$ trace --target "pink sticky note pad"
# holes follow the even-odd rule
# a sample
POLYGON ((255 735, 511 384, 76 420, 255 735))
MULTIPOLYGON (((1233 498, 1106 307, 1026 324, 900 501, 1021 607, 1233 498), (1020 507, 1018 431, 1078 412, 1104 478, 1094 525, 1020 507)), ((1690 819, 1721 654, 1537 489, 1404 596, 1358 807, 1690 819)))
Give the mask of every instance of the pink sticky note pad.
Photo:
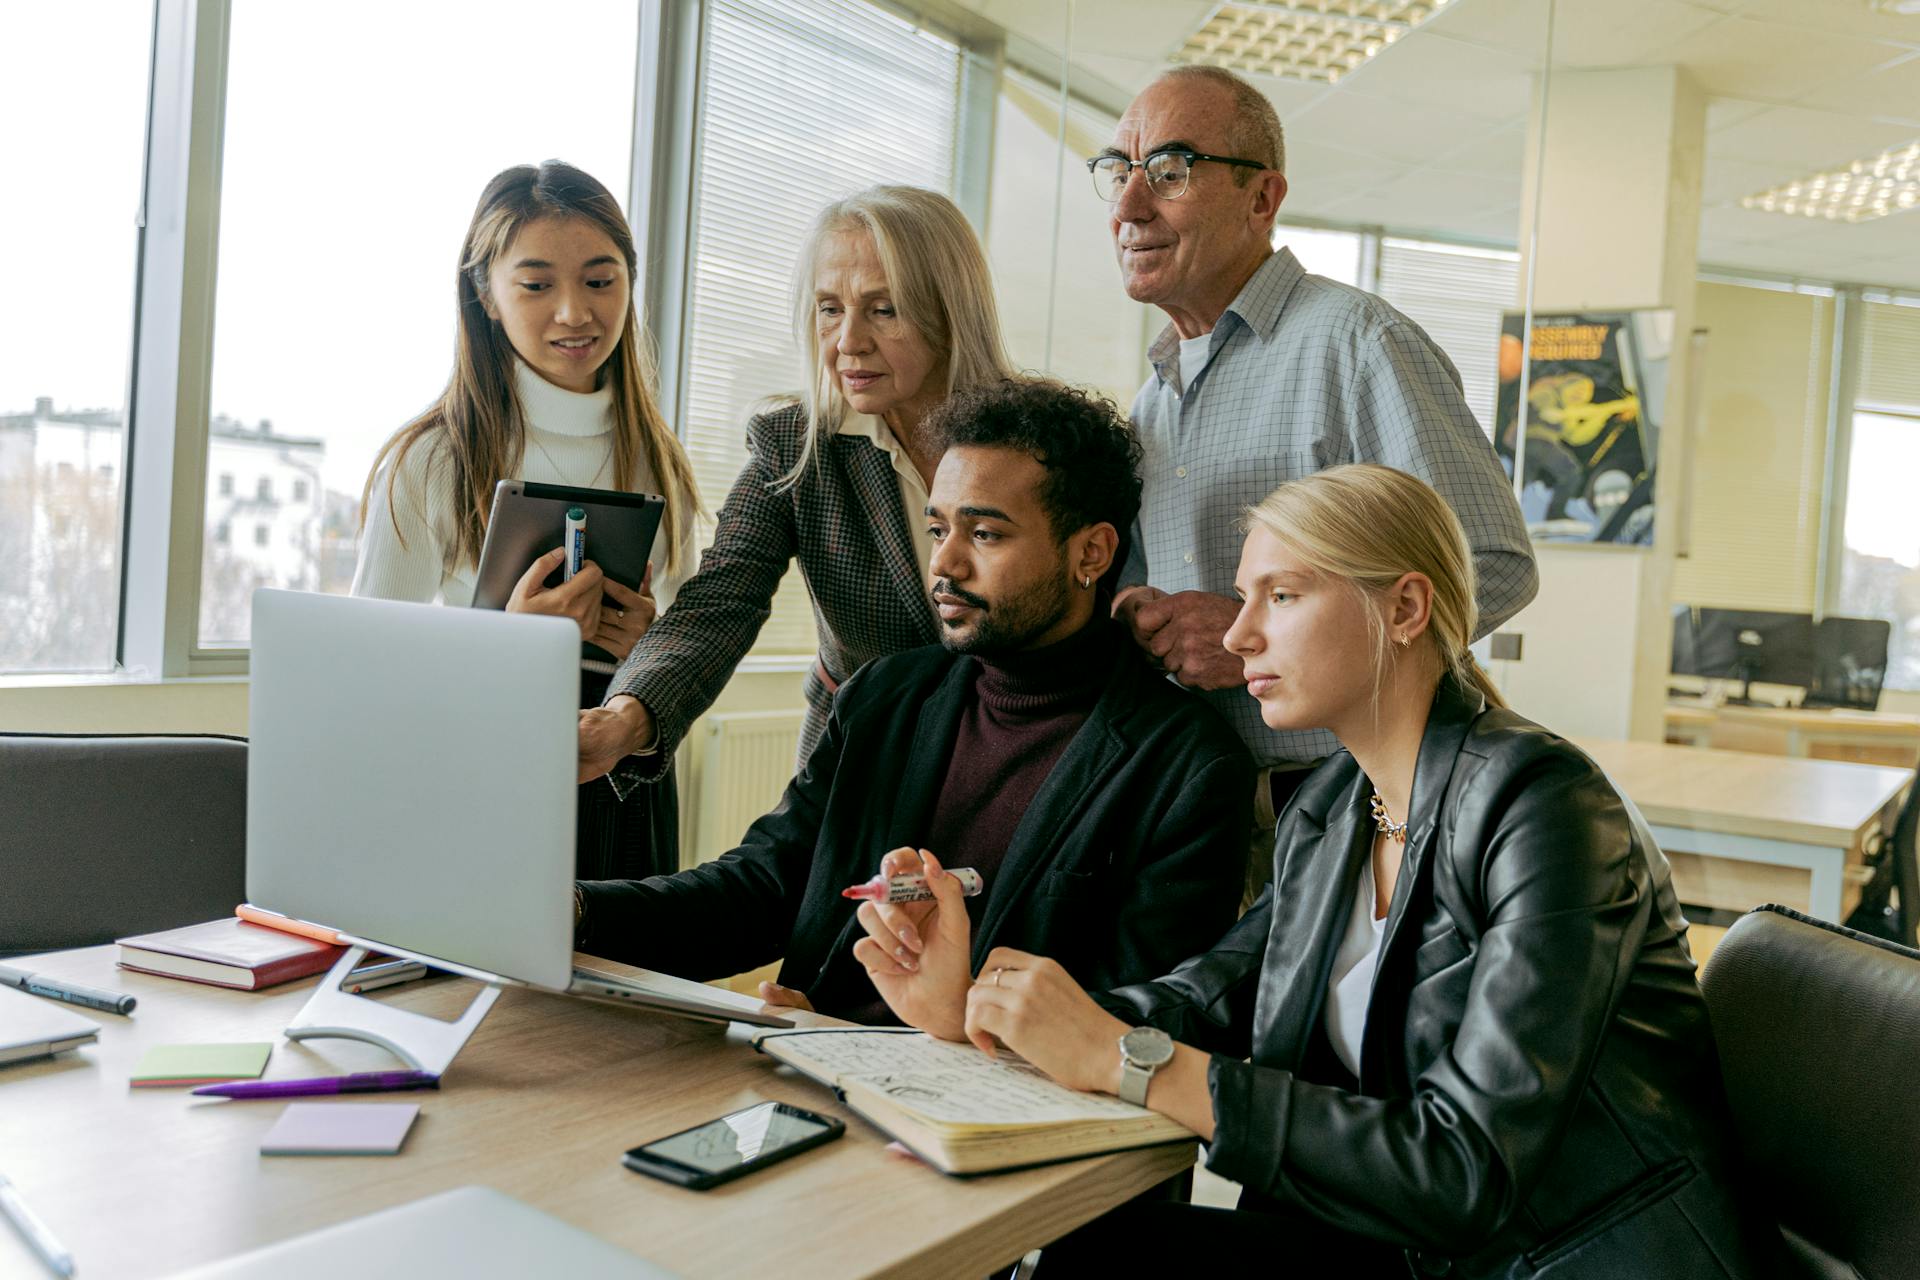
POLYGON ((262 1155, 397 1155, 420 1109, 419 1104, 404 1103, 290 1103, 261 1142, 262 1155))

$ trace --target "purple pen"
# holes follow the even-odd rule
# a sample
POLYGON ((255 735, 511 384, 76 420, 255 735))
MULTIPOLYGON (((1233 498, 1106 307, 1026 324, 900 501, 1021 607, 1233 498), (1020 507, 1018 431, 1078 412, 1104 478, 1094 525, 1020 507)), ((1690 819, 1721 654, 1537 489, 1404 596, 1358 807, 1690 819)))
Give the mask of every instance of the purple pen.
POLYGON ((437 1074, 413 1070, 359 1073, 342 1076, 280 1081, 250 1081, 202 1086, 193 1090, 193 1095, 235 1098, 275 1098, 353 1093, 437 1089, 440 1081, 437 1074))

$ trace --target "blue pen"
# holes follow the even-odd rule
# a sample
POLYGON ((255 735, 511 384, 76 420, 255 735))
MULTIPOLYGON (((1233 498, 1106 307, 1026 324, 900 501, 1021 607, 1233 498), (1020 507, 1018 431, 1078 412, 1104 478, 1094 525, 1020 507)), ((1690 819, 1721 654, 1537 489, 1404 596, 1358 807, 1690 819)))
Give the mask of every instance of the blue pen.
POLYGON ((586 513, 582 507, 574 506, 566 512, 564 545, 566 553, 563 569, 563 581, 568 581, 580 571, 585 561, 585 545, 586 513))

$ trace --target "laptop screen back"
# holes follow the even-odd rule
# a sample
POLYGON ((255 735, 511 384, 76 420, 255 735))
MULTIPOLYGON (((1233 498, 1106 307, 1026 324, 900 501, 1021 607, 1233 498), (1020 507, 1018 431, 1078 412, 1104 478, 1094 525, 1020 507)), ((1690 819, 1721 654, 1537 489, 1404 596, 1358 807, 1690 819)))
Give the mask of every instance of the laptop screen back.
POLYGON ((580 639, 576 625, 565 619, 261 589, 253 599, 247 834, 247 891, 250 902, 401 951, 561 990, 570 977, 580 639))

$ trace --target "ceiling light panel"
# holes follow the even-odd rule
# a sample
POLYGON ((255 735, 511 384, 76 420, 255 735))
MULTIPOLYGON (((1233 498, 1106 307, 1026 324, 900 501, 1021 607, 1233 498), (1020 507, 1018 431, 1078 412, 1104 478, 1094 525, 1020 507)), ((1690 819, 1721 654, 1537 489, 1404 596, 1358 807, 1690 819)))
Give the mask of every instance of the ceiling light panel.
POLYGON ((1801 217, 1856 223, 1920 208, 1920 140, 1837 169, 1817 173, 1746 197, 1740 202, 1744 208, 1801 217))
POLYGON ((1333 84, 1447 6, 1450 0, 1237 0, 1222 5, 1172 56, 1172 62, 1209 65, 1291 79, 1333 84))

